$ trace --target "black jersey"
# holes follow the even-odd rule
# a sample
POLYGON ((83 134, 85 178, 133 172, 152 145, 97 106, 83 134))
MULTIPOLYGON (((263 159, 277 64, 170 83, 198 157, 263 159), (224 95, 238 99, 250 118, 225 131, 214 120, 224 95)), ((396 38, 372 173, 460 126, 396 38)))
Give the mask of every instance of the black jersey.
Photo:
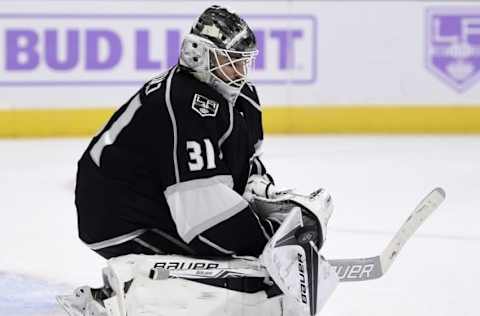
POLYGON ((217 91, 193 77, 189 72, 177 66, 148 82, 124 105, 115 113, 98 135, 93 138, 79 163, 77 179, 76 199, 81 240, 97 249, 137 237, 147 229, 157 229, 187 245, 200 241, 225 253, 240 253, 257 255, 273 231, 272 224, 259 219, 250 209, 248 204, 242 197, 248 176, 253 173, 265 173, 265 169, 256 156, 263 137, 260 108, 255 86, 248 84, 244 86, 234 105, 228 103, 217 91), (228 229, 220 227, 223 222, 236 226, 237 232, 251 234, 252 249, 247 245, 236 246, 235 236, 229 236, 228 229), (242 222, 250 227, 241 228, 242 222))

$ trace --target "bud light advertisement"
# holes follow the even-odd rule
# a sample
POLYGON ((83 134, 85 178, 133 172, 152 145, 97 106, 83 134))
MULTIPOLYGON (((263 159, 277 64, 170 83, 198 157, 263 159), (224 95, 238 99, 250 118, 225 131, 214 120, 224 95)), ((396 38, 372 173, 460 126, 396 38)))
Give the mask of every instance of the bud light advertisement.
MULTIPOLYGON (((0 74, 0 85, 6 86, 79 85, 137 85, 177 63, 183 35, 188 33, 196 15, 140 14, 0 14, 0 57, 3 70, 0 74)), ((256 59, 251 77, 253 82, 263 84, 311 84, 315 82, 317 74, 317 22, 315 16, 305 15, 245 15, 244 17, 255 32, 259 54, 256 59)))

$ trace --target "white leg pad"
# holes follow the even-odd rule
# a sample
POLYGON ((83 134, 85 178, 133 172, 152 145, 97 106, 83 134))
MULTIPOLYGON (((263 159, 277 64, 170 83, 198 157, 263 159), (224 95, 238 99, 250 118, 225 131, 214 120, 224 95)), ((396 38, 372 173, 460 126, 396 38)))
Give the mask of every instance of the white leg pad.
POLYGON ((236 316, 258 315, 273 316, 281 316, 281 308, 280 297, 268 299, 264 291, 250 294, 238 292, 181 279, 153 280, 143 277, 137 277, 133 282, 126 296, 127 315, 158 316, 211 316, 215 315, 236 316))
POLYGON ((178 278, 167 278, 159 280, 149 278, 149 272, 155 262, 161 260, 161 256, 128 255, 123 257, 114 258, 109 261, 109 266, 104 271, 108 279, 108 282, 116 294, 114 297, 117 304, 113 302, 107 308, 111 316, 139 315, 146 316, 188 316, 192 315, 199 316, 248 316, 252 315, 273 316, 278 316, 282 315, 281 297, 268 299, 264 291, 253 293, 244 293, 178 278), (123 291, 125 283, 133 280, 126 293, 123 291))

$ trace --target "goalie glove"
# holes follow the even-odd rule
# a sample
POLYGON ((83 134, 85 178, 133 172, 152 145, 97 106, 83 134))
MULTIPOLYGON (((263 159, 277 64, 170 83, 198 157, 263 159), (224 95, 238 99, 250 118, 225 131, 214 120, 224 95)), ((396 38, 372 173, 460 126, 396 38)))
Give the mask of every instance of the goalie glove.
POLYGON ((261 175, 254 174, 248 178, 247 182, 243 196, 248 202, 252 202, 255 197, 260 197, 270 199, 286 193, 292 190, 279 190, 275 187, 274 182, 271 176, 267 174, 261 175))
POLYGON ((282 224, 287 216, 294 207, 298 206, 302 211, 304 226, 311 226, 318 222, 321 224, 321 236, 320 240, 321 244, 325 241, 327 225, 333 211, 333 203, 330 194, 324 189, 319 189, 308 195, 303 195, 288 191, 276 192, 274 199, 254 195, 250 203, 253 210, 263 218, 282 224))

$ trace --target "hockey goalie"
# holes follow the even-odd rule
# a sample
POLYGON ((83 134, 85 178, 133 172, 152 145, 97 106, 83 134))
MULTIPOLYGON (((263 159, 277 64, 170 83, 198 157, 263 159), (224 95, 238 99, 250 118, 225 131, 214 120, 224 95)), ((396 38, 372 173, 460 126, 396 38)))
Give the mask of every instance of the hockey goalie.
POLYGON ((332 208, 330 198, 324 190, 305 196, 297 195, 290 192, 277 192, 259 156, 263 133, 260 101, 255 86, 247 80, 248 71, 257 53, 255 34, 239 15, 220 6, 211 6, 200 15, 183 41, 178 64, 145 84, 122 106, 116 111, 102 129, 91 141, 78 163, 75 195, 80 239, 91 249, 110 261, 103 272, 105 286, 97 290, 82 286, 71 296, 59 296, 59 301, 71 316, 180 315, 281 315, 287 301, 309 315, 314 315, 336 284, 336 275, 318 253, 325 239, 326 227, 332 208))

